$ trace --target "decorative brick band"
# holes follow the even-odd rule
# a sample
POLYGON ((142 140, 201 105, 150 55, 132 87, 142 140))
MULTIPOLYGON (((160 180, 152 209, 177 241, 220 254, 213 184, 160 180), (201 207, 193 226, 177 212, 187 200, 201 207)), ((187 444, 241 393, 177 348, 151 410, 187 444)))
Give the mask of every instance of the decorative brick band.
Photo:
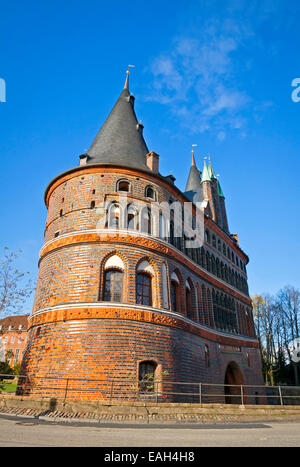
POLYGON ((133 245, 157 252, 170 257, 187 267, 206 281, 215 286, 222 289, 236 298, 251 306, 251 299, 242 294, 223 282, 209 274, 195 263, 174 248, 157 240, 152 237, 131 234, 128 232, 124 233, 103 231, 101 232, 83 232, 76 234, 66 236, 53 240, 42 248, 40 255, 40 260, 47 254, 60 248, 77 244, 94 242, 101 243, 107 242, 116 243, 121 243, 133 245))
POLYGON ((220 344, 259 348, 258 341, 253 339, 245 339, 233 336, 225 336, 220 333, 209 330, 200 325, 194 324, 187 319, 176 316, 171 313, 158 312, 153 310, 141 309, 128 306, 115 305, 109 306, 106 304, 94 306, 80 306, 79 304, 75 306, 70 305, 70 308, 66 307, 54 307, 45 311, 41 310, 37 312, 29 317, 29 329, 35 326, 62 321, 101 319, 124 320, 143 322, 170 327, 174 327, 220 344))

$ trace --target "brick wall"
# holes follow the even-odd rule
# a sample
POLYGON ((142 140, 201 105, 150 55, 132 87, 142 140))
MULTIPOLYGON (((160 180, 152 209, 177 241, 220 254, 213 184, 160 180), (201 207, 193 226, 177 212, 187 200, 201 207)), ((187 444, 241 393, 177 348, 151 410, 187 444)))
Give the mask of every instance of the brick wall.
POLYGON ((13 366, 17 364, 21 364, 24 352, 25 352, 27 341, 27 323, 28 315, 19 315, 17 316, 10 316, 3 318, 0 322, 0 361, 7 361, 9 365, 13 366))
MULTIPOLYGON (((127 194, 128 202, 139 200, 149 203, 151 200, 145 198, 145 188, 150 184, 154 187, 158 203, 172 199, 186 201, 177 189, 160 178, 132 171, 97 167, 76 170, 63 175, 52 182, 45 193, 48 212, 45 233, 45 244, 42 249, 34 305, 29 327, 29 339, 22 370, 29 378, 49 376, 69 378, 124 378, 131 374, 136 380, 138 361, 153 360, 157 365, 157 371, 166 372, 169 380, 223 383, 227 366, 233 358, 239 367, 245 383, 257 384, 262 382, 258 344, 255 339, 250 300, 248 296, 210 274, 181 252, 160 239, 133 232, 114 232, 96 231, 99 215, 97 207, 107 201, 117 200, 117 181, 124 178, 130 182, 130 190, 127 194), (123 298, 121 306, 111 304, 106 311, 102 300, 104 265, 106 260, 116 253, 124 263, 123 298), (214 329, 212 290, 227 294, 235 300, 240 335, 223 334, 214 329), (152 286, 152 309, 136 306, 136 277, 137 265, 143 260, 147 260, 153 269, 152 286), (170 277, 174 271, 180 279, 180 305, 178 313, 172 313, 170 302, 170 277), (239 352, 229 353, 220 350, 220 345, 239 346, 239 352), (191 291, 190 310, 186 309, 185 289, 188 282, 191 291), (167 283, 163 285, 162 264, 166 267, 167 283), (209 350, 209 367, 206 363, 205 344, 209 350)), ((247 263, 247 257, 222 230, 206 218, 207 223, 243 261, 247 263)), ((33 379, 31 394, 59 395, 56 390, 41 389, 33 379)), ((85 399, 93 396, 83 389, 76 396, 85 399)), ((102 397, 99 392, 92 397, 102 397)))

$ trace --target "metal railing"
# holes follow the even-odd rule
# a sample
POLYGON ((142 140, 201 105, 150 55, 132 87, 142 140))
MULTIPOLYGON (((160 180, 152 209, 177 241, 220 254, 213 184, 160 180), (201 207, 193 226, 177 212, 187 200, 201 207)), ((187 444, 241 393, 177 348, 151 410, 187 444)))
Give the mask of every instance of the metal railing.
POLYGON ((275 386, 218 384, 198 382, 182 382, 165 380, 143 381, 128 379, 107 379, 69 378, 49 376, 33 376, 0 374, 0 394, 9 392, 16 395, 79 400, 102 400, 110 402, 115 401, 146 401, 158 403, 170 402, 185 403, 196 403, 201 404, 216 403, 264 405, 300 405, 300 386, 287 386, 283 385, 275 386))

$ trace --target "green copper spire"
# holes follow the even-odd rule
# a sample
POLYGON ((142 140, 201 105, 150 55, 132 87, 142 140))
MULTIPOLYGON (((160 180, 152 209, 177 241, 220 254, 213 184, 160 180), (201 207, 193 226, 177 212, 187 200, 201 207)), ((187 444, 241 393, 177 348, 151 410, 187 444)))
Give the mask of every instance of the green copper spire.
POLYGON ((204 164, 202 176, 202 182, 207 181, 211 182, 211 177, 209 173, 209 171, 206 165, 206 161, 204 159, 204 164))
POLYGON ((220 197, 225 198, 225 197, 222 190, 221 186, 219 182, 219 179, 217 183, 218 194, 220 197))
POLYGON ((209 161, 208 172, 211 179, 216 179, 216 178, 211 162, 209 158, 209 161))

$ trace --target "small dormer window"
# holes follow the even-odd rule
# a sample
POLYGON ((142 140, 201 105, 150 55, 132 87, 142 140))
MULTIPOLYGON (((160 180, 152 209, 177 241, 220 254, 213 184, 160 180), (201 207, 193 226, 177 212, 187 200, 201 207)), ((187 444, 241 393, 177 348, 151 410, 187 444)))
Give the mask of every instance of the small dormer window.
POLYGON ((12 331, 14 328, 13 324, 12 326, 11 324, 8 329, 10 331, 12 331))
POLYGON ((153 187, 151 186, 147 186, 145 192, 145 196, 148 198, 150 198, 154 200, 156 199, 156 193, 153 187))
POLYGON ((129 192, 130 190, 130 185, 129 181, 125 180, 119 180, 117 184, 117 191, 129 192))

